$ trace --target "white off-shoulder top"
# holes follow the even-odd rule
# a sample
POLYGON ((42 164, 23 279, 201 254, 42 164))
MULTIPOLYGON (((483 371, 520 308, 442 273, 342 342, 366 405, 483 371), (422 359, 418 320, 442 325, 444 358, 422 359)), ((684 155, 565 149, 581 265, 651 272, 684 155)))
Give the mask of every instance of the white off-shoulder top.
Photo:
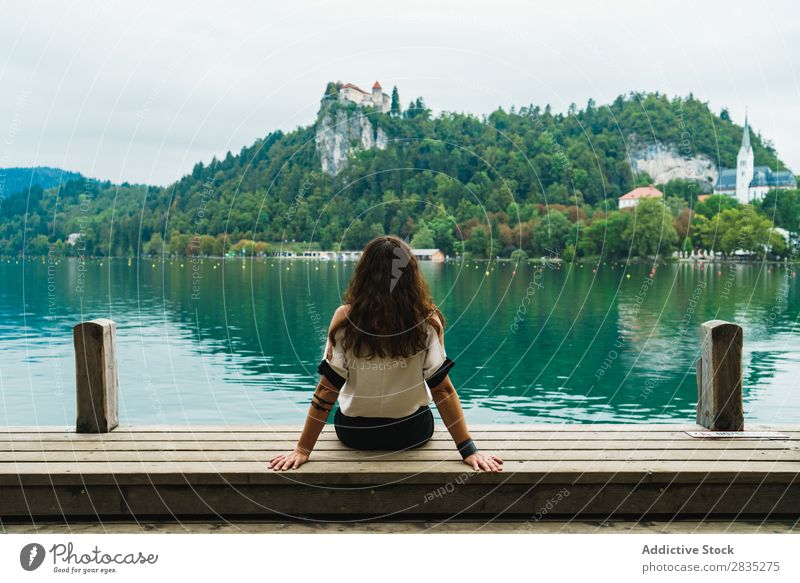
POLYGON ((343 415, 355 417, 400 418, 410 415, 431 402, 430 386, 438 386, 455 363, 446 356, 445 349, 434 327, 427 322, 427 341, 425 350, 409 357, 363 358, 354 357, 351 350, 343 351, 342 344, 343 330, 337 330, 335 347, 328 339, 318 371, 339 389, 338 403, 343 415))

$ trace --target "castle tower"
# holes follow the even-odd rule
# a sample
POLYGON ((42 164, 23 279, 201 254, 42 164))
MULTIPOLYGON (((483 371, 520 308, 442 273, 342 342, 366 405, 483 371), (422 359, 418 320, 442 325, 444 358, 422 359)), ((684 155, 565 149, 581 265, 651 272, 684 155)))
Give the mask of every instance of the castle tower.
POLYGON ((735 195, 738 201, 743 204, 750 202, 750 185, 753 179, 754 173, 754 156, 750 141, 750 134, 748 121, 746 115, 741 146, 737 156, 736 183, 736 188, 735 195))
POLYGON ((382 108, 383 102, 383 95, 382 88, 379 82, 377 80, 372 87, 372 102, 373 106, 378 108, 382 108))

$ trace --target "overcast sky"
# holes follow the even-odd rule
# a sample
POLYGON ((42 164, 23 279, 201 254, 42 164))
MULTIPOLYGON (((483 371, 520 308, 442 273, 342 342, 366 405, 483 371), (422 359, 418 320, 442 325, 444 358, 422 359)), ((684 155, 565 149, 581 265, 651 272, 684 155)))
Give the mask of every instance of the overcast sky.
POLYGON ((590 97, 602 104, 632 90, 694 95, 709 102, 715 112, 726 106, 737 123, 741 123, 747 106, 753 127, 772 142, 793 171, 800 173, 800 86, 797 67, 800 54, 800 11, 792 1, 704 2, 577 2, 565 0, 534 2, 409 0, 360 2, 248 1, 201 2, 141 1, 84 1, 0 1, 0 167, 44 165, 62 167, 106 180, 166 184, 187 173, 196 162, 239 149, 275 129, 290 129, 313 122, 327 80, 350 81, 368 89, 377 78, 387 91, 397 84, 403 103, 420 94, 433 109, 487 113, 500 106, 549 103, 563 111, 573 101, 582 107, 590 97))

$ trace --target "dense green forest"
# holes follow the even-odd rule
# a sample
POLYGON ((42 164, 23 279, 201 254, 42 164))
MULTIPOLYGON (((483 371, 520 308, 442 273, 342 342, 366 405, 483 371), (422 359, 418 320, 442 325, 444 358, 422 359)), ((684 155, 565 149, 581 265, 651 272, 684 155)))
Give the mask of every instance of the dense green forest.
POLYGON ((81 174, 57 168, 45 167, 40 167, 23 168, 19 167, 7 168, 0 168, 0 198, 23 192, 35 186, 47 189, 53 188, 72 180, 79 180, 83 178, 81 174))
MULTIPOLYGON (((772 192, 758 207, 740 206, 731 197, 715 196, 698 203, 700 183, 678 180, 660 186, 666 201, 641 203, 636 210, 617 211, 617 198, 635 186, 651 182, 646 175, 633 176, 628 158, 632 144, 672 143, 686 156, 704 154, 723 167, 734 167, 743 129, 732 123, 725 110, 718 116, 695 97, 672 98, 656 93, 632 93, 602 107, 590 100, 582 109, 572 105, 566 113, 553 113, 550 107, 529 106, 496 111, 484 117, 458 113, 431 114, 420 97, 403 110, 397 105, 387 115, 365 109, 371 124, 388 135, 388 148, 362 151, 351 157, 345 169, 333 177, 322 172, 315 148, 315 125, 286 132, 277 131, 234 154, 196 165, 190 174, 166 188, 76 180, 48 190, 36 187, 0 201, 0 255, 45 255, 50 249, 57 253, 114 256, 170 254, 220 255, 229 252, 261 252, 279 247, 282 242, 304 243, 317 248, 357 249, 377 234, 392 233, 406 238, 416 247, 440 247, 448 253, 484 257, 519 255, 602 256, 621 258, 702 249, 729 253, 737 249, 786 255, 788 251, 781 237, 772 230, 773 224, 798 233, 800 197, 796 191, 772 192), (66 245, 69 233, 81 233, 80 245, 66 245)), ((756 134, 752 140, 757 165, 784 166, 771 147, 756 134)))

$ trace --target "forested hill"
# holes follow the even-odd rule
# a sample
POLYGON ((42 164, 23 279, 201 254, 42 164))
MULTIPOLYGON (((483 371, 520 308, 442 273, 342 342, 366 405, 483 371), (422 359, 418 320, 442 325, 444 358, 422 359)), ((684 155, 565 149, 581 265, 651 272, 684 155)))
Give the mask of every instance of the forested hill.
MULTIPOLYGON (((376 234, 391 233, 411 238, 423 228, 425 240, 447 248, 447 241, 470 237, 478 227, 482 236, 534 229, 547 204, 561 209, 571 222, 586 221, 599 207, 616 207, 617 197, 650 178, 632 174, 629 155, 632 147, 660 143, 674 146, 686 156, 705 156, 720 166, 734 167, 743 129, 732 123, 725 111, 718 115, 692 96, 672 99, 660 94, 630 94, 602 107, 591 101, 582 109, 572 107, 563 114, 533 105, 507 111, 500 109, 483 118, 455 112, 433 116, 420 98, 399 114, 384 114, 338 102, 328 106, 348 109, 348 115, 366 115, 373 127, 382 129, 388 137, 387 148, 359 151, 334 178, 322 172, 315 146, 315 125, 288 132, 274 132, 236 154, 195 166, 191 173, 167 188, 77 182, 42 192, 34 189, 24 206, 7 199, 0 210, 0 254, 17 254, 23 247, 24 208, 28 208, 26 252, 35 254, 55 242, 62 251, 68 233, 82 232, 87 255, 127 255, 164 250, 183 254, 191 237, 202 236, 203 253, 218 254, 237 241, 311 241, 323 247, 357 248, 376 234)), ((757 165, 782 166, 774 150, 755 135, 751 136, 757 165)), ((667 195, 693 199, 698 189, 678 181, 664 186, 667 195)), ((530 242, 530 231, 521 236, 530 242)))
POLYGON ((15 168, 0 168, 0 198, 5 197, 25 191, 32 187, 39 187, 45 189, 56 187, 69 181, 82 179, 81 174, 57 168, 41 167, 15 168))

